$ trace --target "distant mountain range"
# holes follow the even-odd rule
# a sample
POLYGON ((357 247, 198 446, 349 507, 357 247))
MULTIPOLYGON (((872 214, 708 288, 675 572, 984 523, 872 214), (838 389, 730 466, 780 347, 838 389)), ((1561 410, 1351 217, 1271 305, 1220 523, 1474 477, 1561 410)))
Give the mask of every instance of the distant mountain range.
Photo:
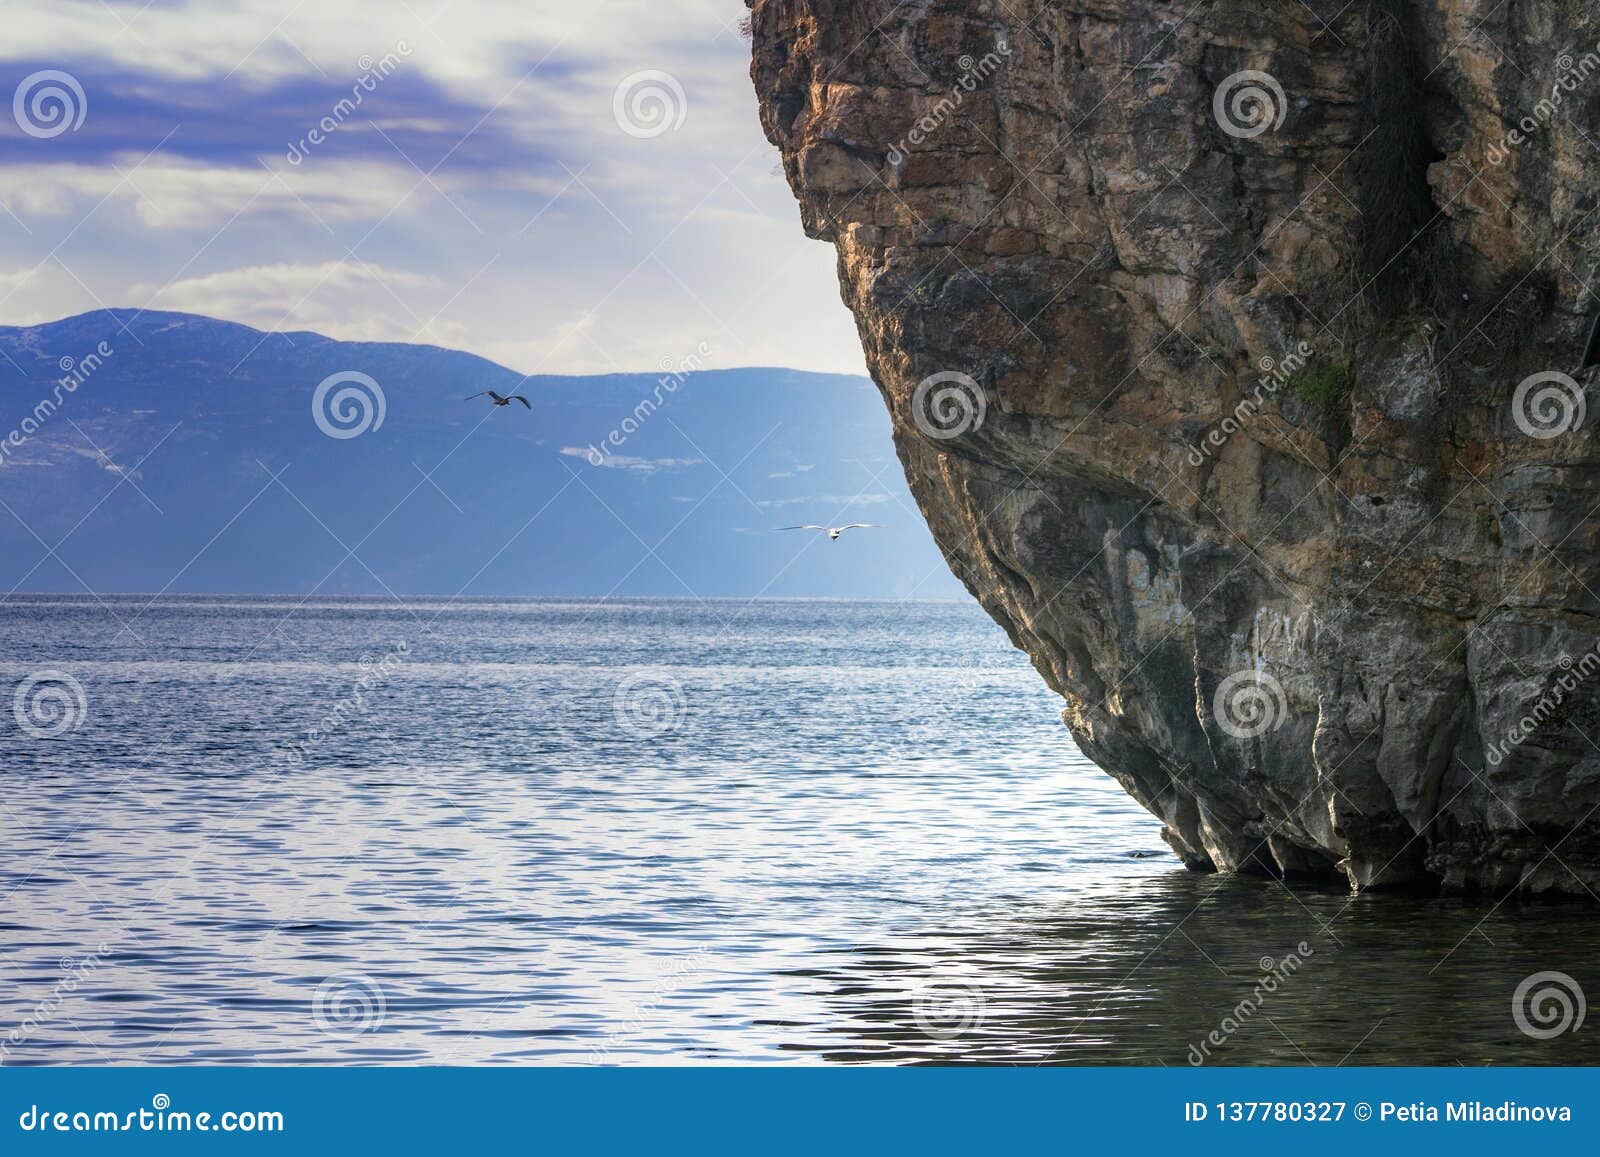
POLYGON ((266 333, 242 325, 184 314, 109 309, 34 327, 0 327, 0 590, 451 595, 951 597, 960 594, 906 490, 881 401, 867 379, 778 369, 707 370, 693 350, 656 374, 527 377, 470 354, 422 345, 341 342, 311 333, 266 333), (794 523, 887 523, 832 544, 820 535, 773 530, 794 523), (532 408, 463 399, 481 389, 526 396, 532 408))

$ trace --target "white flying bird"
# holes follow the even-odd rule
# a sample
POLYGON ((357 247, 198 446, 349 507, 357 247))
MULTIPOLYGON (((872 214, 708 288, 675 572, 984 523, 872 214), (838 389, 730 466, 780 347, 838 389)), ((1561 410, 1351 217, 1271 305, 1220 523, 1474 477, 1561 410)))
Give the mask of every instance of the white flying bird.
POLYGON ((463 400, 472 400, 486 395, 492 400, 492 404, 498 407, 508 406, 512 400, 518 401, 531 410, 531 403, 523 396, 519 394, 503 396, 491 389, 473 395, 463 400))
POLYGON ((834 527, 812 524, 779 528, 781 530, 813 530, 826 533, 831 541, 837 541, 843 532, 851 529, 880 527, 884 524, 856 523, 838 527, 834 527))

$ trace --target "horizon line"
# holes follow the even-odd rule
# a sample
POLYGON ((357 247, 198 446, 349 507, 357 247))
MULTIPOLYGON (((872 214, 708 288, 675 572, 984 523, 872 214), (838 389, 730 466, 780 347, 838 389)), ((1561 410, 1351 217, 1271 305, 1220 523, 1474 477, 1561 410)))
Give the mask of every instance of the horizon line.
MULTIPOLYGON (((249 323, 215 315, 178 310, 151 309, 128 306, 101 306, 49 320, 25 324, 0 321, 0 331, 19 331, 36 330, 101 315, 131 315, 135 319, 145 316, 191 319, 238 327, 266 337, 307 335, 332 343, 357 346, 396 346, 436 350, 473 357, 528 380, 539 378, 581 378, 647 376, 678 373, 658 365, 648 369, 595 372, 575 372, 555 371, 528 373, 470 349, 404 339, 347 339, 334 337, 317 329, 262 329, 249 323)), ((821 376, 858 378, 871 382, 872 378, 866 366, 859 370, 825 370, 775 364, 750 364, 683 371, 683 375, 761 370, 770 371, 777 370, 821 376)))
POLYGON ((697 603, 712 602, 859 602, 897 604, 977 604, 976 599, 950 598, 897 597, 890 595, 860 596, 784 595, 618 595, 552 594, 528 595, 496 594, 412 594, 408 595, 283 592, 238 592, 216 591, 194 592, 155 592, 131 590, 92 592, 14 591, 0 598, 0 608, 17 599, 57 599, 81 601, 92 605, 98 600, 131 598, 148 599, 152 604, 165 600, 188 599, 290 599, 340 601, 370 601, 390 603, 420 600, 443 602, 485 600, 617 602, 637 601, 697 603))

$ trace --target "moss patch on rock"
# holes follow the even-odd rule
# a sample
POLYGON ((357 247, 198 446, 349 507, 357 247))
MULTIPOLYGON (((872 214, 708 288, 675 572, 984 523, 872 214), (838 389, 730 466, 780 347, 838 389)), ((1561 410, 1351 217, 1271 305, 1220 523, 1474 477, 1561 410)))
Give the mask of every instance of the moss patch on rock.
POLYGON ((1349 365, 1341 363, 1326 363, 1310 367, 1292 376, 1287 384, 1303 401, 1328 413, 1333 413, 1343 408, 1353 391, 1354 377, 1349 365))

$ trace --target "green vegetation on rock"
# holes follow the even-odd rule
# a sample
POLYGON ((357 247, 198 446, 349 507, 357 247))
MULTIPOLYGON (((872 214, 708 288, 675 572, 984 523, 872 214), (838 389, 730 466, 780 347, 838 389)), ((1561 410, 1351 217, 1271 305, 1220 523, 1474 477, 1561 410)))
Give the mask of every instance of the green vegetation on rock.
POLYGON ((1349 366, 1342 363, 1329 363, 1311 367, 1289 378, 1289 386, 1302 400, 1327 412, 1334 412, 1341 409, 1350 396, 1353 388, 1353 375, 1349 366))

